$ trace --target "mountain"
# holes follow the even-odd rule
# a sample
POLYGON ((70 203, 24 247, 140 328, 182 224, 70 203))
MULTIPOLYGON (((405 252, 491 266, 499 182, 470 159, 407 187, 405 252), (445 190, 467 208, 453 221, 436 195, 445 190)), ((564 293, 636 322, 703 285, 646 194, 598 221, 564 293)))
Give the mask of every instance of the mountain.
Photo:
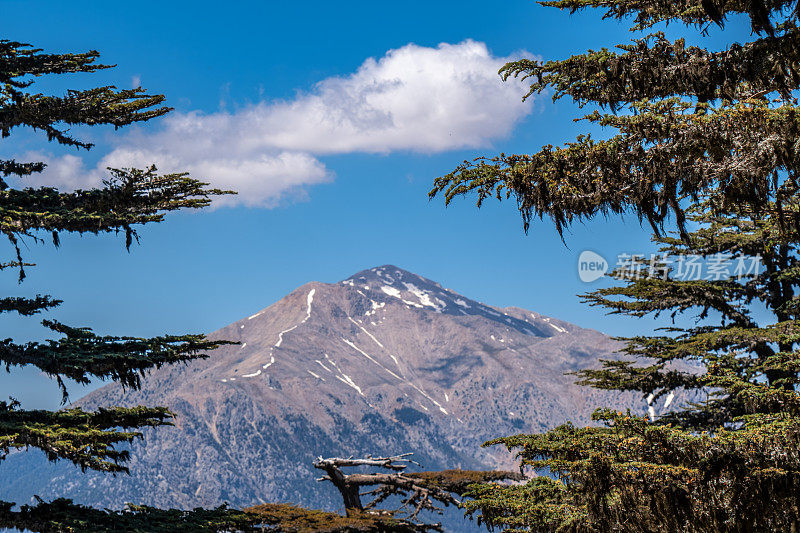
POLYGON ((480 444, 496 436, 545 430, 568 420, 585 425, 596 406, 617 405, 645 412, 648 406, 636 395, 609 393, 578 387, 564 373, 596 364, 597 358, 612 357, 619 344, 601 333, 516 307, 499 308, 477 302, 418 275, 389 265, 366 270, 336 284, 309 282, 267 308, 214 332, 210 337, 241 342, 215 350, 209 359, 161 369, 150 374, 139 391, 126 391, 113 383, 76 402, 86 408, 114 405, 165 405, 177 413, 176 427, 145 431, 145 440, 132 445, 131 475, 115 477, 93 473, 83 474, 67 463, 51 464, 35 453, 16 453, 0 466, 0 499, 25 503, 33 493, 47 499, 64 495, 95 506, 117 507, 123 502, 179 507, 214 506, 225 500, 238 507, 264 502, 288 502, 336 510, 342 505, 333 487, 316 482, 311 462, 316 456, 414 453, 425 469, 510 467, 513 462, 507 451, 480 448, 480 444))

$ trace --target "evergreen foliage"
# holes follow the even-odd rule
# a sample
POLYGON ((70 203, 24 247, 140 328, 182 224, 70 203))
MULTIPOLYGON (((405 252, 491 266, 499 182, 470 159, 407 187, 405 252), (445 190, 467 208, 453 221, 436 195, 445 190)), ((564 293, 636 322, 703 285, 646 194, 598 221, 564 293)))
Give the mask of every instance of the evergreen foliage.
POLYGON ((78 505, 64 499, 58 499, 51 502, 40 501, 35 505, 24 505, 17 511, 13 510, 11 504, 0 504, 0 528, 14 528, 45 533, 172 533, 176 532, 223 533, 265 531, 257 525, 258 517, 248 513, 232 510, 224 506, 213 509, 196 509, 189 511, 173 509, 165 510, 144 506, 130 506, 122 511, 100 510, 78 505))
MULTIPOLYGON (((143 169, 109 169, 109 177, 99 188, 63 192, 51 187, 26 187, 25 179, 46 169, 45 163, 0 159, 0 233, 8 240, 13 256, 0 264, 0 270, 17 271, 20 283, 25 278, 25 268, 35 266, 24 261, 20 248, 26 241, 43 242, 46 237, 59 247, 61 233, 124 233, 127 248, 137 239, 137 226, 163 220, 166 213, 180 209, 206 207, 214 195, 226 194, 182 173, 159 174, 155 167, 143 169)), ((92 145, 73 136, 68 127, 78 125, 112 125, 116 128, 161 116, 171 109, 163 106, 164 96, 147 94, 143 89, 120 90, 112 86, 67 91, 62 97, 34 92, 34 83, 40 76, 96 72, 110 67, 97 63, 98 52, 50 54, 23 43, 1 40, 0 45, 0 131, 5 139, 22 126, 45 132, 48 140, 75 149, 90 149, 92 145)), ((202 335, 169 335, 152 338, 97 335, 87 328, 69 326, 47 319, 41 323, 59 337, 43 342, 18 343, 11 339, 0 340, 0 361, 10 372, 12 367, 34 367, 56 379, 67 402, 66 378, 84 384, 93 378, 108 379, 136 389, 146 370, 207 356, 207 352, 226 342, 208 340, 202 335)), ((169 425, 173 415, 162 407, 107 408, 91 413, 76 407, 57 411, 26 410, 15 400, 0 402, 0 462, 13 450, 40 448, 50 460, 69 460, 80 468, 114 473, 125 472, 128 453, 123 446, 141 435, 136 429, 169 425)), ((94 511, 59 500, 13 511, 13 504, 0 504, 0 526, 26 528, 38 531, 173 531, 187 524, 211 523, 226 514, 226 510, 204 511, 199 514, 141 508, 134 512, 94 511)), ((62 302, 48 295, 0 298, 0 312, 29 316, 57 307, 62 302)))
POLYGON ((478 206, 488 198, 515 199, 527 230, 533 217, 550 217, 560 233, 572 222, 600 215, 631 213, 650 223, 663 256, 654 263, 656 276, 620 267, 611 274, 622 284, 583 295, 586 303, 634 317, 670 315, 676 324, 654 336, 627 338, 622 360, 601 361, 600 367, 577 373, 581 384, 602 389, 639 392, 651 404, 680 391, 687 399, 656 420, 606 408, 595 413, 596 426, 580 428, 568 424, 543 434, 499 438, 485 445, 503 445, 518 454, 522 468, 530 467, 543 474, 524 485, 474 487, 465 506, 488 526, 514 531, 637 532, 800 531, 800 358, 800 296, 800 193, 800 126, 796 96, 800 83, 798 1, 720 1, 565 0, 543 4, 572 11, 599 7, 606 18, 631 20, 633 31, 649 31, 658 24, 677 22, 704 32, 737 14, 751 18, 752 40, 716 52, 670 40, 660 31, 634 40, 632 44, 547 62, 517 61, 504 66, 500 75, 531 80, 530 95, 551 89, 555 100, 569 95, 578 105, 596 106, 584 119, 616 132, 602 141, 585 135, 562 147, 546 146, 537 153, 479 158, 436 180, 431 196, 443 194, 447 203, 464 194, 477 194, 478 206), (682 278, 675 265, 679 256, 700 256, 707 262, 760 258, 761 270, 695 279, 682 278), (677 232, 664 231, 671 219, 677 232))
POLYGON ((255 515, 255 523, 260 523, 266 532, 275 533, 420 533, 426 531, 415 524, 401 519, 396 519, 390 514, 379 514, 367 512, 355 513, 345 516, 335 513, 307 509, 286 504, 265 504, 245 509, 248 514, 255 515))
MULTIPOLYGON (((777 170, 793 174, 798 158, 796 140, 799 127, 793 92, 800 86, 800 69, 797 56, 797 12, 787 10, 797 2, 773 2, 768 13, 780 23, 770 22, 770 34, 743 45, 734 45, 725 51, 711 52, 695 47, 686 47, 683 39, 671 43, 663 33, 654 33, 619 47, 619 52, 605 49, 546 63, 527 60, 509 63, 501 69, 502 76, 533 79, 529 95, 552 88, 554 100, 569 96, 581 106, 591 104, 610 109, 612 113, 591 112, 582 119, 618 131, 608 139, 596 140, 587 134, 561 147, 546 146, 534 154, 501 155, 468 161, 435 181, 430 197, 443 194, 447 203, 461 195, 476 193, 479 205, 489 197, 516 199, 527 231, 532 216, 551 217, 560 233, 569 223, 601 214, 635 213, 659 231, 670 213, 676 217, 679 228, 685 229, 682 201, 697 200, 698 192, 712 190, 720 202, 748 204, 754 208, 767 204, 777 170)), ((635 28, 666 21, 679 21, 700 26, 712 22, 699 2, 579 1, 547 3, 563 8, 604 7, 609 18, 635 17, 635 28)), ((751 2, 724 2, 723 15, 746 11, 751 2)), ((764 25, 754 21, 754 29, 764 25)))

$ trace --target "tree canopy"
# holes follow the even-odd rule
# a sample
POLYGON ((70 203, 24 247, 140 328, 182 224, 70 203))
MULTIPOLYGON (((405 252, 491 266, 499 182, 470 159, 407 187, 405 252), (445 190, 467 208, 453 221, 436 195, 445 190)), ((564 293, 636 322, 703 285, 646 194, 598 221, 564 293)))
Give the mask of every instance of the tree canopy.
POLYGON ((466 505, 484 524, 514 531, 638 531, 642 532, 797 531, 800 527, 800 464, 798 460, 800 359, 796 346, 800 339, 798 245, 800 241, 799 132, 797 98, 800 79, 797 39, 800 2, 702 0, 669 2, 574 0, 542 3, 568 12, 597 7, 606 19, 627 20, 638 36, 629 44, 550 61, 519 60, 505 65, 499 74, 530 81, 528 96, 549 91, 555 100, 570 96, 579 107, 595 107, 582 119, 614 133, 601 140, 586 134, 560 147, 546 146, 532 154, 485 156, 465 163, 435 181, 431 196, 444 195, 446 204, 462 195, 475 195, 479 206, 489 198, 515 199, 527 232, 533 217, 550 218, 560 233, 573 222, 601 215, 631 213, 650 224, 660 253, 652 258, 652 270, 619 268, 610 274, 620 283, 584 295, 585 303, 636 318, 668 314, 675 324, 656 335, 625 338, 621 359, 599 361, 599 367, 576 374, 582 385, 604 389, 639 392, 649 406, 660 405, 665 412, 660 418, 602 408, 594 414, 595 426, 581 428, 568 424, 543 434, 502 437, 485 444, 505 446, 541 475, 524 485, 475 487, 466 505), (669 40, 657 26, 675 22, 703 34, 734 16, 749 17, 753 32, 749 41, 718 51, 687 45, 684 39, 669 40), (679 261, 689 255, 716 266, 714 275, 681 277, 679 261), (760 268, 720 271, 718 264, 756 260, 760 268), (685 400, 672 403, 678 392, 685 400))
POLYGON ((466 161, 449 174, 436 179, 430 196, 443 195, 447 204, 460 195, 475 194, 479 205, 488 198, 515 199, 527 230, 532 217, 551 217, 560 233, 569 223, 599 215, 633 213, 659 231, 669 216, 674 214, 678 227, 685 232, 685 202, 697 201, 700 191, 713 191, 720 201, 748 204, 755 209, 765 204, 777 188, 775 173, 796 174, 799 147, 789 140, 797 138, 798 126, 794 93, 800 85, 797 42, 798 36, 796 2, 616 2, 576 0, 543 4, 573 11, 592 7, 606 10, 605 18, 633 19, 633 30, 647 29, 659 23, 678 22, 702 28, 736 13, 750 13, 755 34, 752 40, 717 52, 686 44, 684 39, 669 41, 663 32, 655 32, 616 47, 544 62, 524 59, 507 64, 499 71, 504 78, 515 77, 531 81, 529 95, 551 90, 555 100, 568 96, 581 106, 591 105, 599 107, 582 119, 616 132, 603 140, 584 135, 560 147, 548 145, 531 154, 503 154, 466 161), (708 15, 714 3, 720 15, 708 15))
MULTIPOLYGON (((50 240, 58 247, 61 234, 123 232, 128 248, 137 237, 136 229, 143 224, 162 221, 166 213, 180 209, 206 207, 214 196, 230 192, 214 189, 184 173, 159 174, 155 166, 143 169, 109 169, 106 181, 89 190, 60 191, 55 188, 26 186, 25 179, 46 169, 45 162, 4 159, 0 161, 0 231, 11 245, 12 256, 0 262, 0 270, 15 272, 22 283, 26 268, 34 267, 21 255, 22 243, 50 240)), ((22 127, 44 132, 48 140, 74 149, 90 149, 92 145, 72 135, 70 125, 110 125, 116 128, 156 118, 168 112, 163 95, 151 95, 142 89, 120 90, 112 86, 67 91, 64 95, 47 95, 35 91, 35 82, 42 76, 96 72, 110 67, 97 62, 99 53, 47 53, 24 43, 4 40, 0 42, 0 130, 4 139, 22 127)), ((210 341, 203 334, 170 335, 148 338, 94 334, 89 328, 68 326, 52 320, 43 320, 41 324, 57 337, 43 342, 17 342, 11 338, 0 340, 0 361, 9 372, 14 367, 35 367, 56 380, 67 402, 66 378, 85 385, 92 379, 114 380, 126 387, 137 388, 144 373, 162 365, 189 361, 203 356, 226 341, 210 341)), ((67 460, 82 468, 114 473, 126 473, 127 443, 140 436, 139 428, 169 425, 173 414, 163 407, 104 408, 92 413, 76 407, 57 411, 27 410, 14 399, 0 402, 0 462, 12 451, 33 448, 43 451, 49 460, 67 460)), ((64 501, 12 510, 12 504, 2 504, 3 527, 43 527, 42 531, 56 531, 61 519, 51 519, 54 512, 66 520, 92 520, 88 511, 64 501)), ((30 317, 61 305, 61 301, 49 295, 0 297, 0 312, 30 317)), ((186 515, 164 512, 161 519, 194 520, 186 515)), ((97 511, 109 520, 113 515, 97 511)), ((119 520, 133 517, 121 514, 119 520)))
MULTIPOLYGON (((786 236, 769 216, 754 217, 741 211, 726 217, 709 215, 710 206, 702 203, 690 212, 690 222, 699 229, 690 233, 688 243, 678 237, 656 237, 664 254, 658 260, 698 255, 709 261, 716 256, 735 264, 735 258, 758 256, 762 268, 735 273, 734 269, 698 279, 681 279, 675 267, 666 267, 658 277, 625 267, 612 273, 623 285, 598 290, 584 296, 585 301, 613 312, 637 317, 667 313, 676 318, 684 314, 692 325, 671 327, 661 335, 626 338, 623 359, 601 361, 601 367, 577 372, 581 384, 603 389, 639 392, 649 405, 668 408, 678 392, 687 399, 653 420, 611 409, 599 410, 593 417, 601 426, 582 428, 566 425, 541 435, 518 435, 490 442, 517 452, 523 465, 550 473, 524 488, 480 489, 468 505, 488 523, 547 531, 606 531, 622 528, 626 531, 789 531, 798 526, 800 515, 797 510, 800 466, 796 452, 800 433, 800 396, 795 389, 800 381, 800 358, 796 349, 800 331, 794 294, 798 288, 796 236, 786 236), (755 317, 763 307, 775 318, 771 322, 755 317), (525 514, 513 511, 515 503, 526 508, 525 514)), ((775 213, 774 204, 765 210, 775 213)))

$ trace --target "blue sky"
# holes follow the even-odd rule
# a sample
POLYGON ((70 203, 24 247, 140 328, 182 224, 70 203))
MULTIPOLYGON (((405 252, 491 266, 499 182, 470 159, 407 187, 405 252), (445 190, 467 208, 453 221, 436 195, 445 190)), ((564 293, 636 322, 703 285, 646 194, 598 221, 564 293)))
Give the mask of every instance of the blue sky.
MULTIPOLYGON (((649 234, 634 221, 600 220, 573 227, 563 244, 549 221, 535 222, 526 237, 512 203, 475 208, 471 198, 445 209, 441 200, 427 201, 432 181, 466 159, 499 152, 529 152, 572 139, 587 126, 571 121, 581 113, 571 102, 539 97, 522 105, 519 86, 496 82, 496 65, 522 55, 553 59, 631 39, 625 27, 590 14, 573 16, 520 0, 498 2, 458 1, 387 3, 368 2, 164 2, 155 10, 116 3, 4 1, 0 7, 2 38, 29 42, 48 51, 100 50, 103 61, 118 67, 101 73, 38 82, 42 92, 111 84, 126 88, 136 84, 167 96, 172 115, 129 130, 79 129, 75 132, 97 144, 89 154, 48 145, 41 134, 22 131, 3 141, 3 157, 36 153, 51 161, 49 178, 65 187, 92 184, 105 164, 157 160, 162 168, 187 168, 199 177, 244 191, 235 201, 202 213, 176 214, 161 224, 141 229, 141 244, 127 253, 120 237, 64 237, 61 249, 29 243, 25 258, 38 263, 21 286, 11 272, 0 277, 2 294, 25 295, 48 293, 66 302, 47 316, 75 326, 88 326, 102 333, 145 335, 214 330, 262 308, 309 280, 336 282, 364 268, 391 263, 435 280, 470 297, 499 306, 515 305, 614 334, 648 331, 653 323, 607 316, 580 303, 577 294, 593 287, 579 282, 575 265, 580 251, 590 248, 611 259, 619 252, 650 252, 649 234)), ((31 407, 56 407, 60 396, 56 386, 35 371, 0 374, 0 389, 31 407)), ((41 339, 39 320, 2 317, 0 338, 41 339)), ((709 38, 672 26, 693 41, 717 46, 722 40, 713 28, 709 38)), ((747 37, 745 27, 733 22, 725 39, 747 37)), ((88 389, 72 387, 74 398, 88 389)))

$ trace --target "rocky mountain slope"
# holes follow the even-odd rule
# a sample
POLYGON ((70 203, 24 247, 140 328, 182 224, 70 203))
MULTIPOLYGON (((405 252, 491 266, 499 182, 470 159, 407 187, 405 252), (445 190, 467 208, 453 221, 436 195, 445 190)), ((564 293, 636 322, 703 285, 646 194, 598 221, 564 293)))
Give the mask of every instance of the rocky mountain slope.
POLYGON ((289 502, 338 510, 340 502, 334 488, 316 482, 311 462, 318 455, 393 454, 412 451, 426 469, 510 467, 512 458, 501 450, 479 448, 480 444, 494 436, 545 430, 568 420, 586 424, 592 411, 600 405, 632 406, 645 413, 648 405, 635 395, 614 395, 575 386, 565 373, 595 364, 599 357, 609 357, 619 345, 601 333, 519 308, 497 308, 469 299, 420 276, 390 265, 363 271, 337 284, 310 282, 260 312, 213 332, 212 337, 242 342, 219 349, 207 360, 161 369, 148 376, 141 391, 124 391, 116 385, 105 386, 77 402, 87 408, 109 405, 166 405, 177 413, 176 427, 145 432, 145 440, 132 446, 131 476, 84 475, 68 464, 50 465, 33 452, 14 455, 0 467, 0 499, 24 503, 33 493, 45 498, 67 496, 92 505, 117 507, 123 502, 182 507, 214 506, 225 500, 238 506, 267 502, 289 502))

